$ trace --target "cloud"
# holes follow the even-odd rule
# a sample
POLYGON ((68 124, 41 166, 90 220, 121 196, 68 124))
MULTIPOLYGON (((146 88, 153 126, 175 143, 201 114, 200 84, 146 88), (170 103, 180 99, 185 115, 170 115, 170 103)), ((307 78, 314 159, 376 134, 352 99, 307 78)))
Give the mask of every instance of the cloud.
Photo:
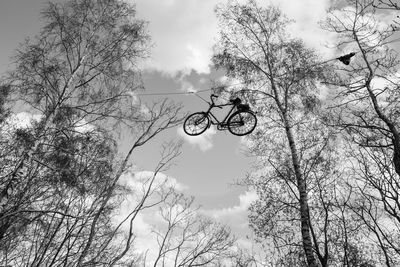
MULTIPOLYGON (((8 118, 6 122, 6 127, 2 130, 6 130, 25 129, 31 127, 34 122, 39 122, 43 117, 43 115, 39 114, 34 114, 26 112, 18 112, 20 113, 13 114, 8 118)), ((95 130, 95 126, 89 123, 84 119, 80 119, 80 120, 75 122, 74 129, 76 132, 83 133, 95 130)))
POLYGON ((289 28, 291 35, 295 37, 300 38, 308 45, 322 52, 327 53, 332 52, 324 46, 329 43, 329 40, 333 40, 333 35, 320 27, 319 22, 325 19, 327 14, 327 10, 329 9, 331 0, 304 0, 300 1, 286 0, 270 0, 269 2, 280 7, 285 15, 290 19, 294 19, 296 21, 289 28))
POLYGON ((218 209, 210 210, 210 214, 215 218, 222 218, 222 217, 235 215, 239 213, 247 212, 247 210, 251 203, 255 201, 257 199, 257 195, 255 191, 247 191, 242 194, 238 196, 239 200, 239 204, 231 207, 220 209, 218 209))
POLYGON ((38 122, 42 117, 43 116, 39 114, 35 114, 24 112, 19 112, 21 113, 14 114, 9 117, 11 118, 8 118, 7 123, 15 127, 16 128, 26 128, 31 127, 33 122, 38 122))
MULTIPOLYGON (((340 30, 344 28, 349 29, 355 28, 357 31, 358 38, 361 44, 372 48, 383 55, 386 55, 390 42, 383 46, 385 35, 382 36, 382 32, 386 31, 393 21, 388 14, 384 15, 381 13, 374 14, 370 12, 365 12, 361 15, 358 15, 355 22, 355 15, 357 12, 354 6, 346 6, 346 7, 332 11, 328 16, 334 26, 340 30)), ((342 45, 342 49, 346 51, 351 52, 359 50, 357 43, 353 42, 346 42, 342 45)), ((344 33, 347 38, 354 39, 350 30, 344 33)), ((335 33, 336 38, 341 34, 335 33)))
POLYGON ((248 214, 248 209, 252 202, 253 202, 257 199, 257 195, 255 191, 250 190, 243 193, 238 196, 239 200, 238 204, 230 207, 218 209, 202 209, 201 212, 203 214, 210 217, 219 222, 228 225, 231 229, 233 234, 238 237, 237 244, 242 248, 252 251, 257 247, 252 237, 253 235, 249 227, 248 214), (250 239, 247 238, 249 235, 250 239))
MULTIPOLYGON (((154 230, 164 231, 166 227, 166 220, 162 217, 161 212, 166 209, 174 214, 182 210, 181 203, 174 203, 173 207, 166 206, 165 200, 160 203, 161 195, 157 194, 163 191, 167 193, 172 186, 178 193, 187 189, 188 187, 178 182, 178 180, 163 173, 158 173, 156 176, 152 186, 155 190, 155 194, 151 194, 147 199, 144 205, 148 207, 139 212, 135 218, 133 224, 133 232, 135 237, 133 245, 136 253, 146 255, 146 265, 151 265, 156 258, 159 245, 157 236, 154 230), (159 203, 156 205, 152 204, 159 203)), ((144 193, 143 189, 149 185, 150 179, 156 174, 152 171, 140 171, 130 170, 122 176, 119 182, 121 185, 130 189, 130 193, 124 196, 124 199, 120 206, 118 214, 112 217, 116 225, 123 220, 133 211, 140 201, 144 193)), ((129 231, 129 220, 122 225, 122 231, 129 231)))
POLYGON ((398 89, 398 85, 400 82, 400 72, 399 72, 392 74, 388 74, 387 76, 383 77, 374 77, 371 82, 371 86, 374 91, 375 89, 375 93, 377 97, 379 104, 382 107, 386 107, 390 106, 396 110, 396 111, 392 110, 395 112, 397 111, 398 108, 397 101, 392 100, 396 98, 394 98, 395 93, 398 89))
POLYGON ((210 71, 209 64, 209 60, 211 56, 208 52, 210 51, 205 50, 200 46, 196 44, 190 44, 190 43, 186 45, 186 50, 189 52, 187 60, 189 66, 194 66, 193 70, 194 69, 196 70, 200 73, 209 73, 210 71))
MULTIPOLYGON (((136 217, 133 224, 133 231, 135 235, 135 239, 134 246, 139 253, 144 253, 148 250, 148 256, 149 260, 153 260, 155 256, 158 246, 156 237, 152 231, 154 228, 163 224, 163 220, 160 214, 160 204, 140 211, 136 217)), ((155 173, 152 171, 140 171, 130 170, 121 177, 119 184, 130 189, 131 191, 125 198, 120 207, 118 215, 114 216, 114 220, 115 224, 121 222, 137 205, 143 196, 144 190, 149 184, 149 178, 153 177, 155 173)), ((187 186, 178 182, 178 180, 163 173, 158 173, 152 186, 155 190, 155 192, 168 191, 172 186, 176 191, 181 192, 187 189, 187 186)), ((146 201, 145 205, 158 202, 161 197, 157 193, 149 196, 146 201)), ((129 223, 127 222, 122 227, 125 231, 129 231, 129 223)))
MULTIPOLYGON (((155 171, 130 171, 121 177, 120 183, 124 186, 127 186, 137 192, 139 192, 149 184, 149 178, 151 178, 155 175, 155 171)), ((164 189, 173 188, 177 191, 183 191, 188 189, 188 186, 181 183, 175 178, 167 175, 162 172, 157 173, 153 183, 152 187, 158 190, 164 189)))
POLYGON ((248 226, 248 218, 247 220, 248 209, 251 203, 257 199, 257 195, 256 192, 251 190, 252 191, 247 191, 242 194, 238 196, 239 200, 239 204, 234 206, 220 209, 213 209, 203 210, 202 212, 207 215, 215 219, 220 222, 225 223, 234 228, 241 228, 247 230, 248 226))
POLYGON ((150 108, 145 104, 141 104, 140 106, 140 110, 139 108, 141 114, 145 116, 150 116, 151 114, 150 108))
MULTIPOLYGON (((217 20, 214 11, 215 6, 219 3, 226 3, 226 0, 170 0, 166 1, 152 0, 135 0, 139 17, 149 21, 149 32, 155 45, 152 51, 152 57, 145 67, 174 75, 180 71, 193 69, 200 73, 209 73, 212 54, 212 48, 217 40, 219 30, 217 20)), ((320 28, 318 22, 325 18, 327 8, 329 8, 330 0, 305 0, 301 1, 285 0, 279 0, 261 1, 257 1, 262 5, 274 4, 281 7, 282 11, 291 19, 297 20, 290 29, 291 32, 294 36, 303 38, 307 44, 320 50, 328 50, 324 47, 331 34, 320 28)))
MULTIPOLYGON (((143 254, 147 253, 147 263, 150 263, 156 256, 157 246, 158 248, 157 240, 153 232, 154 225, 147 219, 152 218, 152 219, 157 218, 158 212, 156 208, 144 210, 137 214, 137 216, 135 217, 132 229, 135 237, 133 245, 134 246, 135 254, 143 254)), ((124 202, 121 206, 119 215, 113 217, 114 221, 116 224, 123 220, 132 210, 134 206, 129 202, 124 202)), ((129 229, 129 222, 122 225, 122 230, 128 233, 129 229)))
POLYGON ((138 12, 138 16, 150 22, 149 27, 149 31, 155 46, 152 50, 152 59, 148 63, 147 67, 171 74, 175 74, 179 71, 193 69, 200 73, 210 73, 209 65, 212 54, 212 47, 218 31, 217 26, 217 21, 213 11, 215 4, 219 1, 211 0, 171 0, 167 1, 151 0, 136 0, 136 4, 138 12))
POLYGON ((82 119, 75 123, 75 131, 79 132, 80 133, 84 133, 89 132, 95 130, 95 126, 92 124, 88 123, 85 119, 82 119))
POLYGON ((180 90, 184 92, 192 92, 194 93, 198 91, 191 82, 187 79, 189 74, 187 73, 182 72, 177 75, 176 78, 178 82, 179 82, 181 86, 180 90))
POLYGON ((136 92, 135 91, 131 91, 127 93, 131 98, 131 104, 134 106, 138 105, 139 103, 140 105, 140 100, 136 92))
MULTIPOLYGON (((198 210, 188 209, 189 213, 197 214, 212 218, 221 223, 226 224, 232 228, 234 234, 240 234, 237 243, 241 248, 253 251, 255 247, 253 240, 244 237, 251 236, 248 226, 247 219, 247 210, 249 206, 257 197, 255 191, 246 191, 238 197, 239 203, 231 207, 220 209, 198 210)), ((135 219, 133 226, 133 230, 135 234, 135 240, 134 244, 135 250, 139 253, 147 253, 146 259, 147 263, 153 263, 157 253, 158 244, 154 230, 165 230, 166 224, 160 213, 166 207, 162 205, 153 206, 140 212, 135 219)), ((122 177, 121 183, 131 188, 133 192, 127 196, 121 206, 119 215, 113 217, 116 223, 120 221, 132 211, 138 202, 137 195, 140 190, 143 183, 147 178, 155 174, 151 171, 131 171, 122 177)), ((161 173, 156 180, 156 184, 161 184, 165 189, 169 185, 161 182, 167 178, 175 188, 184 188, 185 186, 179 185, 176 179, 169 177, 161 173)), ((175 214, 183 209, 180 203, 176 203, 174 207, 170 210, 175 214)), ((123 229, 127 231, 130 225, 125 224, 123 229)), ((154 199, 145 204, 147 205, 156 199, 154 199)))
POLYGON ((182 127, 179 127, 177 130, 178 135, 182 137, 183 139, 194 147, 198 147, 202 152, 205 152, 211 149, 213 146, 212 137, 216 134, 216 130, 215 127, 211 127, 204 132, 203 134, 196 136, 190 136, 188 135, 184 132, 182 127))

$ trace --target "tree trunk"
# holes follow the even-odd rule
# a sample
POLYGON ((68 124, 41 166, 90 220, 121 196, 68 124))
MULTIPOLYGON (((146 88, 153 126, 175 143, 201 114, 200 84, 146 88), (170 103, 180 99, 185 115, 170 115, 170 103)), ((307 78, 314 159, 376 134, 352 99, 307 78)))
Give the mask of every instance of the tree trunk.
POLYGON ((292 130, 287 119, 286 114, 283 115, 285 125, 285 129, 290 149, 292 160, 294 170, 297 182, 297 187, 299 191, 299 198, 301 221, 301 226, 302 242, 308 265, 308 266, 313 267, 317 267, 316 259, 315 259, 313 251, 313 246, 310 231, 310 227, 309 223, 310 221, 309 214, 308 199, 306 186, 306 182, 304 178, 300 169, 300 162, 298 156, 297 150, 292 130))

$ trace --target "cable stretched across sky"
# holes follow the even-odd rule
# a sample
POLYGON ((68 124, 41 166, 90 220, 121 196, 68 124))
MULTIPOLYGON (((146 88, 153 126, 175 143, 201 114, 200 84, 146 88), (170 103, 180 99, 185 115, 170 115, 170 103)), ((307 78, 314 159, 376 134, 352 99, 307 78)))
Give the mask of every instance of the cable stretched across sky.
POLYGON ((210 88, 212 89, 207 89, 203 90, 188 92, 174 92, 156 93, 146 93, 136 94, 139 96, 154 96, 171 95, 184 95, 197 93, 209 91, 211 91, 214 89, 210 88))
MULTIPOLYGON (((184 95, 195 94, 203 92, 212 91, 217 88, 222 87, 230 87, 238 85, 244 84, 244 82, 241 83, 218 86, 207 89, 197 91, 179 92, 175 92, 155 93, 141 93, 136 95, 139 96, 154 96, 173 95, 184 95)), ((331 61, 337 60, 341 61, 344 65, 349 65, 350 61, 350 59, 357 53, 355 52, 351 52, 351 53, 338 57, 334 58, 321 62, 317 63, 311 66, 318 66, 327 63, 331 61)))

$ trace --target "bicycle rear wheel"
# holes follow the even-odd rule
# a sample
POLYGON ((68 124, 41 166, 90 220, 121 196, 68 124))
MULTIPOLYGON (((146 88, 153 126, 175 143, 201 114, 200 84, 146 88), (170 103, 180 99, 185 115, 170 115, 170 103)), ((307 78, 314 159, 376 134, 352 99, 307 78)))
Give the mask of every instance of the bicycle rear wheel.
POLYGON ((250 134, 255 128, 257 123, 257 119, 253 112, 247 111, 237 111, 230 116, 227 123, 228 124, 228 128, 231 133, 238 136, 242 136, 248 134, 250 134))
POLYGON ((188 116, 185 121, 183 127, 185 133, 191 136, 194 136, 202 134, 205 130, 209 127, 210 121, 206 113, 204 112, 197 112, 188 116))

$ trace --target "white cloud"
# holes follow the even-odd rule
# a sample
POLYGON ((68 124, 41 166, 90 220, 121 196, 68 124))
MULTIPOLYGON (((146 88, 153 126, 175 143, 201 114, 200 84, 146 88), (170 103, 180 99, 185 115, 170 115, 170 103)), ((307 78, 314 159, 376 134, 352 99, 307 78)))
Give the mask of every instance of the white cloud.
MULTIPOLYGON (((237 243, 241 248, 253 251, 255 247, 253 240, 246 239, 245 236, 252 236, 248 229, 247 216, 247 210, 249 206, 257 197, 255 191, 247 191, 240 195, 238 205, 221 209, 201 210, 197 211, 190 209, 186 212, 207 216, 212 218, 221 223, 226 224, 232 228, 234 234, 239 236, 237 243)), ((165 230, 165 222, 160 213, 165 207, 158 205, 141 211, 135 219, 133 226, 135 237, 134 245, 137 252, 142 253, 147 253, 147 263, 153 263, 157 253, 158 246, 156 236, 153 231, 156 229, 165 230)), ((134 191, 126 197, 120 208, 120 214, 114 217, 115 222, 119 222, 129 214, 138 202, 137 195, 141 188, 145 179, 155 174, 150 171, 133 171, 123 176, 121 182, 124 186, 128 186, 134 191)), ((161 185, 163 180, 167 179, 171 181, 175 188, 185 188, 171 177, 168 177, 164 174, 160 174, 155 183, 161 185)), ((173 214, 181 211, 182 207, 178 202, 171 210, 173 214)), ((125 224, 123 230, 129 230, 129 225, 125 224)), ((168 184, 163 184, 164 188, 168 187, 168 184)))
MULTIPOLYGON (((149 179, 155 175, 155 171, 131 171, 122 176, 120 181, 121 185, 127 186, 136 191, 139 192, 148 185, 149 179)), ((160 172, 156 174, 152 187, 158 190, 170 188, 173 188, 177 191, 185 191, 189 187, 181 183, 175 178, 160 172)))
POLYGON ((11 118, 8 118, 7 123, 14 126, 16 128, 27 128, 32 126, 32 122, 38 122, 42 117, 43 116, 39 114, 35 114, 24 112, 19 112, 21 113, 14 114, 9 117, 11 118))
MULTIPOLYGON (((152 59, 147 63, 147 67, 174 75, 179 71, 193 69, 200 73, 210 73, 209 65, 212 54, 212 47, 215 43, 217 39, 219 28, 218 30, 217 19, 214 13, 214 9, 217 4, 222 2, 226 3, 226 0, 170 0, 166 1, 152 0, 137 0, 136 4, 138 11, 138 16, 150 22, 149 27, 149 31, 155 46, 152 51, 152 59)), ((326 11, 329 7, 330 0, 304 0, 300 1, 286 0, 277 0, 263 1, 259 1, 261 5, 273 4, 279 6, 288 17, 297 21, 295 22, 290 30, 294 36, 303 38, 307 44, 315 48, 328 51, 324 46, 331 35, 319 27, 318 22, 325 18, 326 11)))
MULTIPOLYGON (((3 130, 22 129, 28 128, 32 126, 32 123, 37 122, 39 122, 43 117, 43 115, 39 114, 34 114, 26 112, 18 112, 20 113, 13 114, 8 118, 6 122, 6 128, 5 126, 3 130)), ((81 120, 75 122, 75 126, 74 130, 80 133, 84 133, 89 131, 93 131, 95 128, 92 124, 88 123, 85 119, 81 119, 81 120)))
MULTIPOLYGON (((153 232, 154 227, 162 225, 163 223, 160 213, 161 204, 140 211, 136 217, 133 224, 133 231, 135 235, 135 239, 134 246, 139 253, 143 253, 148 252, 148 261, 154 260, 158 246, 156 238, 153 232)), ((136 207, 144 193, 144 189, 149 185, 149 178, 153 177, 155 173, 152 171, 139 171, 131 170, 122 176, 119 182, 123 186, 129 188, 131 191, 125 198, 120 207, 118 215, 114 216, 114 221, 116 225, 123 220, 136 207)), ((180 183, 174 178, 162 173, 158 173, 156 176, 152 186, 155 190, 155 192, 168 191, 171 187, 180 192, 186 190, 187 186, 180 183)), ((150 195, 145 204, 146 205, 159 201, 160 195, 154 194, 155 195, 150 195)), ((129 221, 122 225, 122 230, 129 231, 129 221)), ((179 205, 175 208, 179 209, 179 205)))
POLYGON ((248 209, 251 203, 257 199, 257 195, 255 191, 249 190, 238 196, 239 200, 238 204, 230 207, 219 209, 204 209, 200 211, 205 215, 209 216, 219 222, 227 225, 231 228, 233 233, 238 237, 237 244, 241 247, 246 249, 250 251, 254 249, 255 244, 253 238, 247 239, 246 236, 252 236, 252 233, 249 227, 248 214, 248 209))
POLYGON ((80 132, 78 133, 82 133, 89 132, 95 130, 95 126, 89 123, 84 119, 79 120, 81 121, 75 123, 75 131, 80 132))
POLYGON ((150 112, 150 110, 147 105, 143 104, 140 106, 140 112, 144 114, 149 114, 150 112))
POLYGON ((203 73, 207 73, 210 71, 209 66, 209 60, 211 57, 211 55, 199 45, 191 44, 190 43, 186 45, 186 50, 189 52, 187 60, 189 66, 194 66, 193 70, 194 69, 198 71, 196 72, 203 73))
POLYGON ((201 151, 205 152, 211 149, 213 146, 212 137, 216 134, 216 130, 215 127, 211 127, 205 131, 205 132, 200 135, 196 136, 190 136, 185 133, 184 132, 182 127, 179 127, 177 130, 178 135, 182 137, 183 137, 183 139, 194 147, 198 147, 201 151))
MULTIPOLYGON (((338 10, 333 10, 328 16, 331 20, 333 25, 335 25, 338 29, 342 29, 344 27, 348 29, 356 28, 359 41, 363 46, 367 46, 372 47, 377 51, 384 55, 387 53, 387 45, 380 45, 383 40, 381 33, 387 29, 392 21, 391 16, 382 16, 382 14, 372 14, 371 12, 367 12, 362 15, 358 15, 357 19, 354 24, 356 10, 354 6, 348 6, 338 10)), ((343 45, 343 50, 350 51, 348 52, 357 51, 359 48, 355 42, 349 42, 343 45)), ((351 32, 347 32, 348 37, 353 38, 351 32)), ((339 35, 335 33, 336 37, 339 35)))
POLYGON ((236 217, 238 216, 246 218, 247 210, 252 202, 253 202, 257 199, 257 195, 255 191, 246 191, 246 192, 240 195, 239 196, 239 204, 231 207, 220 209, 214 209, 206 211, 206 213, 212 216, 213 218, 217 219, 221 219, 225 220, 226 219, 230 220, 230 217, 236 217))
POLYGON ((175 78, 180 83, 181 87, 180 90, 184 92, 189 92, 193 93, 198 91, 191 82, 189 82, 186 78, 188 74, 183 72, 175 78))
POLYGON ((140 100, 138 96, 135 91, 131 91, 127 93, 131 98, 131 102, 133 106, 135 106, 139 104, 140 102, 140 100))
POLYGON ((371 82, 371 86, 375 91, 379 104, 381 107, 385 107, 391 104, 395 106, 398 106, 394 103, 393 99, 393 95, 394 91, 398 90, 397 87, 400 82, 400 73, 398 72, 394 74, 390 74, 385 77, 374 77, 371 82))
MULTIPOLYGON (((156 208, 152 208, 138 213, 134 220, 132 229, 135 237, 133 245, 134 247, 135 253, 142 254, 148 253, 148 258, 147 260, 149 264, 156 256, 157 247, 158 247, 157 241, 152 231, 154 226, 152 224, 148 219, 151 218, 153 219, 157 217, 158 213, 156 208)), ((125 218, 132 210, 134 206, 129 202, 124 202, 120 209, 120 213, 118 216, 114 216, 114 220, 116 224, 125 218)), ((129 229, 129 221, 122 225, 122 230, 128 233, 129 229)))
POLYGON ((230 207, 219 209, 205 209, 201 211, 206 215, 209 216, 222 223, 226 224, 236 231, 239 236, 243 236, 243 233, 248 233, 249 229, 248 228, 248 209, 251 203, 257 199, 257 195, 255 191, 247 191, 242 194, 238 196, 239 200, 239 204, 230 207))
POLYGON ((254 191, 246 191, 245 193, 239 196, 240 204, 239 206, 247 209, 256 199, 257 201, 257 193, 254 191))
POLYGON ((11 114, 1 126, 0 124, 0 134, 3 136, 7 136, 7 138, 12 138, 13 133, 18 129, 25 129, 31 127, 33 122, 35 122, 39 121, 42 117, 42 115, 29 113, 25 112, 21 112, 16 114, 11 114))
POLYGON ((210 73, 209 65, 212 53, 212 47, 214 43, 214 39, 217 34, 217 21, 213 11, 215 4, 219 1, 211 0, 171 0, 167 1, 151 0, 137 0, 136 4, 138 11, 138 16, 150 22, 149 27, 149 31, 155 46, 152 50, 152 60, 148 63, 148 67, 171 74, 175 74, 179 71, 193 69, 200 73, 210 73))
POLYGON ((270 0, 269 3, 280 7, 285 15, 290 19, 294 19, 296 21, 289 28, 290 33, 295 37, 303 39, 306 44, 319 51, 328 54, 332 52, 325 47, 330 41, 328 40, 333 40, 333 35, 320 27, 319 22, 326 18, 328 8, 330 7, 330 0, 304 0, 300 1, 286 0, 270 0))

